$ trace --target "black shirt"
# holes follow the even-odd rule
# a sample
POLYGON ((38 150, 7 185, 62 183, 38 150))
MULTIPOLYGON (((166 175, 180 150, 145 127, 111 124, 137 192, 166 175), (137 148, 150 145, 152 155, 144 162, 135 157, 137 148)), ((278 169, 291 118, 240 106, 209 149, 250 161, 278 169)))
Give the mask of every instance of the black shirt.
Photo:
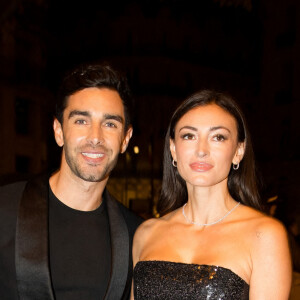
POLYGON ((111 256, 111 252, 109 226, 107 210, 105 200, 96 210, 86 212, 73 209, 67 206, 57 199, 50 188, 49 193, 49 216, 50 268, 51 276, 56 300, 66 300, 70 299, 75 300, 103 299, 104 297, 110 276, 111 256))

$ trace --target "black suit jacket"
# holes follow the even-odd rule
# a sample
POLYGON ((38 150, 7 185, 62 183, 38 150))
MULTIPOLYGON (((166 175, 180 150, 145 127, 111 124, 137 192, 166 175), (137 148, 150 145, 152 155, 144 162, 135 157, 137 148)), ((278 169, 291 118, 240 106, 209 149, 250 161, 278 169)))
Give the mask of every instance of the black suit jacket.
MULTIPOLYGON (((52 286, 49 264, 48 200, 49 182, 48 176, 42 176, 28 182, 20 182, 8 185, 0 188, 0 298, 12 300, 17 299, 31 299, 51 300, 55 299, 52 286)), ((129 211, 117 201, 105 190, 103 196, 106 200, 108 213, 111 237, 112 263, 109 283, 104 300, 128 299, 130 294, 132 271, 132 262, 131 249, 134 232, 142 220, 129 211)))

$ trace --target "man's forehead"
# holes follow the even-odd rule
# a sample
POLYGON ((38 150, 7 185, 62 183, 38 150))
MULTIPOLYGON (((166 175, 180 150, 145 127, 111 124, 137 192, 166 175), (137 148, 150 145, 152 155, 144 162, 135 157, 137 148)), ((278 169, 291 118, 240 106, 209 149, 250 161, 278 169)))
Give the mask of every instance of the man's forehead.
POLYGON ((104 113, 111 113, 109 114, 115 113, 119 114, 124 115, 124 107, 122 99, 117 91, 105 88, 85 88, 69 96, 66 103, 66 110, 73 110, 73 109, 86 111, 93 112, 98 111, 104 113))

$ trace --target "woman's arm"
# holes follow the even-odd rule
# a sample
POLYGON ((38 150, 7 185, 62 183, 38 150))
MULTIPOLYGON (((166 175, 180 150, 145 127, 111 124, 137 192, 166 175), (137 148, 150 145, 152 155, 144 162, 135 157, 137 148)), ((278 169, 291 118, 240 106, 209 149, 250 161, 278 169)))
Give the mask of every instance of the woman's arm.
MULTIPOLYGON (((133 243, 132 251, 133 265, 133 270, 140 257, 140 255, 144 247, 146 238, 149 234, 149 225, 153 223, 152 219, 150 219, 141 224, 136 231, 134 236, 133 243)), ((131 290, 130 300, 134 300, 134 279, 132 279, 132 283, 131 290)))
POLYGON ((266 217, 257 227, 253 235, 253 242, 251 254, 252 266, 252 270, 250 282, 250 299, 260 300, 288 300, 291 285, 292 267, 287 235, 285 228, 280 222, 274 219, 266 217))
MULTIPOLYGON (((141 242, 141 232, 144 231, 139 228, 143 225, 141 225, 137 230, 135 233, 133 241, 132 251, 133 265, 133 270, 135 266, 139 259, 139 254, 140 250, 139 250, 141 242)), ((130 299, 130 300, 134 300, 134 279, 132 278, 131 292, 130 299)))

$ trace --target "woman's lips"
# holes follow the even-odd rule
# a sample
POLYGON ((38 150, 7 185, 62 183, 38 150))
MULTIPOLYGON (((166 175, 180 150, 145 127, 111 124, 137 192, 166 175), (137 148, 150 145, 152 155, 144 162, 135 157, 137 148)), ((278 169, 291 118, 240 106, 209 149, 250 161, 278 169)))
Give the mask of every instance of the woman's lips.
POLYGON ((191 169, 198 172, 204 172, 209 170, 214 167, 212 166, 214 165, 212 165, 208 163, 200 162, 197 162, 190 164, 191 169))

